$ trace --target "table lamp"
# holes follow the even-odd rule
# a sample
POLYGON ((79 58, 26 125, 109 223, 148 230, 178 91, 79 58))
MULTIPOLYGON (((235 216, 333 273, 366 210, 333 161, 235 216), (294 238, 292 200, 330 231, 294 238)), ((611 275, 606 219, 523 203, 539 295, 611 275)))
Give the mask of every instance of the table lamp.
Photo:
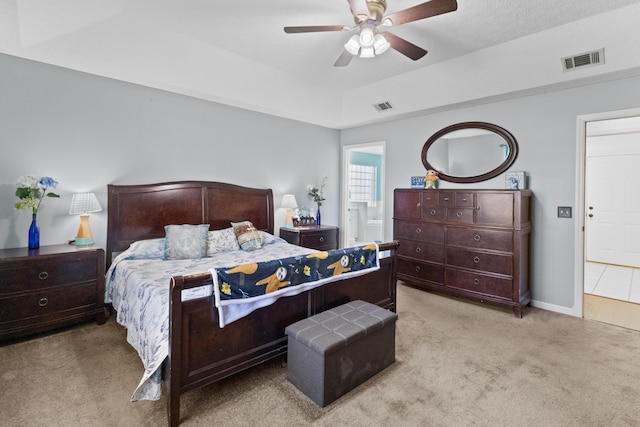
POLYGON ((284 223, 284 227, 292 228, 293 224, 292 209, 297 207, 297 202, 294 195, 288 194, 283 196, 281 207, 287 209, 284 223))
POLYGON ((90 245, 94 243, 91 229, 89 223, 89 213, 103 211, 94 193, 73 193, 69 214, 70 215, 80 215, 80 224, 75 241, 75 245, 90 245))

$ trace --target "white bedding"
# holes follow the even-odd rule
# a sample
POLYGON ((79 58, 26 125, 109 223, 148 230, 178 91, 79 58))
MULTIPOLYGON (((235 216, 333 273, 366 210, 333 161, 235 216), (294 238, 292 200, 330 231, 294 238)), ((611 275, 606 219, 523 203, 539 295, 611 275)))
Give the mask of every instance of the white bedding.
MULTIPOLYGON (((289 244, 280 238, 265 233, 265 246, 259 250, 248 252, 241 250, 236 250, 219 253, 207 258, 182 260, 162 260, 163 239, 157 239, 135 243, 115 258, 106 276, 105 302, 112 304, 117 313, 116 321, 127 329, 127 341, 137 350, 146 371, 130 400, 157 400, 161 398, 161 366, 168 354, 169 284, 172 276, 209 272, 210 269, 253 262, 258 262, 312 253, 316 251, 289 244)), ((202 289, 189 292, 199 298, 203 294, 202 289)), ((211 295, 210 287, 203 292, 207 295, 211 295)))

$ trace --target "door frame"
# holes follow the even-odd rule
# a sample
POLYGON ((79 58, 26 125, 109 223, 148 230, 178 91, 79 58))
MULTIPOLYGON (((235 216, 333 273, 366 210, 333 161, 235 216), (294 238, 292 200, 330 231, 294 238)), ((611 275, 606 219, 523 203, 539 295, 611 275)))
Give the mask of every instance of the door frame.
POLYGON ((574 305, 572 309, 573 316, 584 317, 584 267, 586 256, 585 227, 585 219, 586 213, 584 208, 585 202, 585 181, 586 149, 586 130, 587 122, 606 120, 640 116, 640 108, 621 110, 583 115, 577 116, 577 124, 576 133, 577 137, 576 148, 576 171, 575 192, 574 253, 574 305))
POLYGON ((342 190, 340 216, 340 247, 347 247, 348 243, 349 199, 349 153, 353 150, 372 148, 382 148, 382 172, 381 170, 382 201, 384 208, 382 223, 383 235, 383 239, 387 221, 386 214, 386 141, 376 141, 373 142, 343 145, 342 150, 341 184, 342 190))

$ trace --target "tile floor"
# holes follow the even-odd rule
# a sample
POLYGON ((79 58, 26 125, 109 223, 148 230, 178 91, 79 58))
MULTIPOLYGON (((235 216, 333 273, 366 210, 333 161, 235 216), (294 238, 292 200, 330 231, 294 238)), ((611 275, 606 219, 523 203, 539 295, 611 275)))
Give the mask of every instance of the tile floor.
POLYGON ((640 269, 586 262, 585 266, 584 285, 584 318, 628 328, 640 331, 640 269))
POLYGON ((586 262, 584 276, 584 293, 640 304, 640 269, 596 263, 586 262))

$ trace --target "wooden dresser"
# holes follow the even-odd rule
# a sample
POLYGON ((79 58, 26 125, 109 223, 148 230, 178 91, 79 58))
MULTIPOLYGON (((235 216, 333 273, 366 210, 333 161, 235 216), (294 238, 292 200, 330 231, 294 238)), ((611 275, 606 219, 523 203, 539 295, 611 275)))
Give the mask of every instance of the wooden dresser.
POLYGON ((41 332, 95 318, 98 323, 104 323, 106 319, 104 304, 105 270, 105 257, 103 249, 93 246, 84 247, 64 244, 60 245, 42 246, 38 249, 30 250, 26 248, 0 249, 0 341, 25 335, 41 332))
POLYGON ((395 189, 394 194, 394 240, 401 242, 398 251, 398 279, 423 289, 441 292, 501 306, 510 307, 516 317, 522 317, 522 308, 530 302, 529 269, 531 222, 531 200, 532 194, 530 190, 449 190, 395 189))

